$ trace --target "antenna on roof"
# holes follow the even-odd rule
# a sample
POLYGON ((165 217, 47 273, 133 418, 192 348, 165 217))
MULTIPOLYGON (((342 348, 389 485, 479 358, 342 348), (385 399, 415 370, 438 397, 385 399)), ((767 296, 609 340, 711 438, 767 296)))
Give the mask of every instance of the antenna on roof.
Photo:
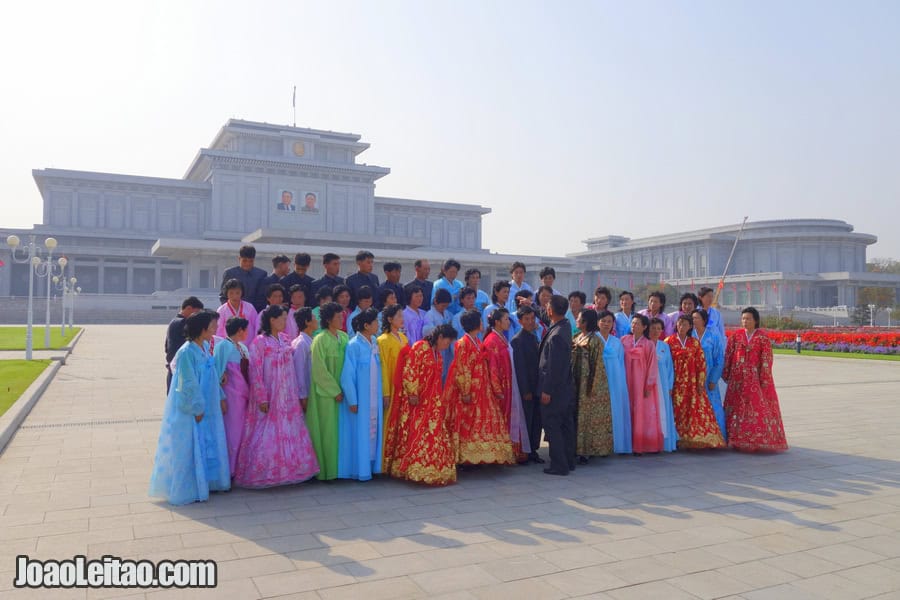
POLYGON ((292 104, 293 110, 293 127, 296 127, 296 85, 294 85, 293 88, 292 104))

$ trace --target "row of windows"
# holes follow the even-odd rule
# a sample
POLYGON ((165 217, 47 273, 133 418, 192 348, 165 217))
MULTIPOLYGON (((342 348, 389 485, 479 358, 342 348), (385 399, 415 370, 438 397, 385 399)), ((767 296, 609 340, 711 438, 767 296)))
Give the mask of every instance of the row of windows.
POLYGON ((707 256, 702 254, 697 261, 694 255, 689 255, 685 261, 682 256, 675 256, 673 268, 673 260, 671 256, 662 257, 658 254, 651 257, 647 255, 641 256, 636 255, 626 256, 618 256, 613 259, 613 266, 643 268, 666 269, 669 277, 680 278, 684 277, 707 276, 709 270, 707 256))

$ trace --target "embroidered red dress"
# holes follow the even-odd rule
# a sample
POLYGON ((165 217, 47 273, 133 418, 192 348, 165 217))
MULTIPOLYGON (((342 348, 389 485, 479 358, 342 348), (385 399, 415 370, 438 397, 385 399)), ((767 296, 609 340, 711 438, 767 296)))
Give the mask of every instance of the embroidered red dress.
POLYGON ((467 333, 455 343, 455 355, 449 371, 444 392, 444 397, 452 412, 452 437, 456 455, 456 462, 460 464, 512 464, 516 462, 510 437, 508 424, 504 419, 499 404, 493 399, 489 380, 487 358, 479 342, 467 333), (465 397, 469 397, 469 402, 463 402, 465 397))
POLYGON ((721 448, 726 446, 724 440, 705 390, 706 370, 705 356, 699 342, 695 338, 687 337, 683 342, 676 333, 665 339, 671 350, 674 368, 674 386, 672 398, 676 427, 679 437, 678 448, 721 448))
POLYGON ((788 449, 777 395, 772 375, 772 352, 770 339, 761 331, 756 330, 751 335, 744 330, 733 333, 727 343, 723 377, 728 385, 724 403, 726 423, 730 447, 740 451, 782 451, 788 449))
POLYGON ((386 437, 384 470, 394 477, 432 485, 446 485, 456 481, 456 459, 452 444, 448 420, 447 404, 442 397, 442 357, 426 340, 420 340, 407 352, 402 352, 399 359, 389 429, 386 437), (410 396, 416 396, 419 400, 415 406, 409 403, 410 396))
MULTIPOLYGON (((503 335, 493 330, 486 335, 482 344, 488 363, 488 378, 490 385, 490 393, 498 403, 502 411, 504 422, 510 434, 513 450, 519 463, 527 459, 527 454, 523 452, 522 444, 519 437, 512 434, 514 430, 510 425, 514 419, 513 410, 513 402, 517 401, 521 404, 521 398, 518 393, 514 393, 514 376, 511 353, 509 344, 503 335)), ((518 420, 524 422, 524 413, 518 420)))

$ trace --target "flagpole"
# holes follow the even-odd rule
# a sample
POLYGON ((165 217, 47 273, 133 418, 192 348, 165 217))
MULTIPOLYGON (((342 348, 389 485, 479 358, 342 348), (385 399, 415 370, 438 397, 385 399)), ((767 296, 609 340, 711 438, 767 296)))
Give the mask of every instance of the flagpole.
POLYGON ((719 296, 724 287, 725 278, 731 263, 738 243, 740 239, 749 216, 745 216, 742 223, 735 240, 717 287, 712 303, 713 307, 717 306, 719 296))
POLYGON ((293 112, 293 127, 296 127, 296 84, 293 88, 292 104, 293 112))

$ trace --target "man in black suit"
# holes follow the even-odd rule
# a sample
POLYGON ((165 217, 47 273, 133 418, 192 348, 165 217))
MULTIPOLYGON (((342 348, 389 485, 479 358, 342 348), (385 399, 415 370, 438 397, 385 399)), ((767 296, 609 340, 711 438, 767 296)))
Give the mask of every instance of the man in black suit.
POLYGON ((184 328, 185 324, 185 319, 204 309, 203 303, 196 296, 191 296, 184 300, 181 306, 181 310, 172 321, 168 325, 164 348, 165 351, 167 375, 166 382, 166 389, 168 394, 171 384, 172 374, 170 365, 177 352, 186 341, 184 328))
POLYGON ((322 277, 314 281, 312 289, 313 296, 316 296, 321 288, 326 287, 332 291, 336 286, 344 284, 344 279, 339 275, 341 264, 341 258, 336 254, 330 252, 323 255, 323 265, 325 273, 322 277))
POLYGON ((255 266, 256 251, 254 246, 246 245, 239 249, 239 265, 228 269, 224 272, 220 288, 220 302, 224 304, 226 300, 223 290, 225 283, 231 279, 236 279, 242 283, 244 288, 244 294, 242 299, 256 306, 261 302, 265 307, 265 290, 262 286, 262 282, 267 276, 266 271, 255 266))
POLYGON ((311 263, 311 256, 307 253, 302 252, 296 254, 294 258, 294 271, 285 276, 281 283, 288 291, 294 285, 300 285, 304 290, 306 301, 306 306, 312 307, 316 306, 312 290, 314 281, 307 273, 307 271, 311 263))
POLYGON ((356 256, 356 263, 358 267, 358 271, 346 278, 345 285, 351 289, 351 297, 350 310, 355 309, 357 301, 357 294, 360 288, 364 286, 370 287, 373 292, 379 287, 379 278, 372 272, 374 263, 374 254, 366 250, 360 250, 356 256))
POLYGON ((576 436, 574 418, 575 387, 571 371, 572 333, 566 315, 568 308, 568 301, 564 296, 554 295, 549 303, 548 312, 552 323, 539 348, 539 383, 542 423, 549 439, 550 468, 544 469, 544 473, 554 475, 568 475, 575 467, 576 436))
MULTIPOLYGON (((263 292, 263 296, 267 295, 271 285, 278 283, 283 284, 283 280, 290 272, 290 259, 285 255, 276 255, 272 260, 273 268, 273 272, 261 281, 260 287, 263 292)), ((266 308, 268 304, 267 300, 264 296, 258 305, 254 303, 254 308, 259 312, 266 308)), ((286 303, 290 298, 283 298, 286 303)))
POLYGON ((546 462, 537 454, 541 443, 542 426, 541 425, 538 380, 539 346, 535 332, 537 326, 535 310, 531 306, 523 305, 517 311, 517 317, 521 328, 510 342, 512 348, 517 384, 521 395, 531 450, 528 459, 533 462, 540 464, 546 462))

